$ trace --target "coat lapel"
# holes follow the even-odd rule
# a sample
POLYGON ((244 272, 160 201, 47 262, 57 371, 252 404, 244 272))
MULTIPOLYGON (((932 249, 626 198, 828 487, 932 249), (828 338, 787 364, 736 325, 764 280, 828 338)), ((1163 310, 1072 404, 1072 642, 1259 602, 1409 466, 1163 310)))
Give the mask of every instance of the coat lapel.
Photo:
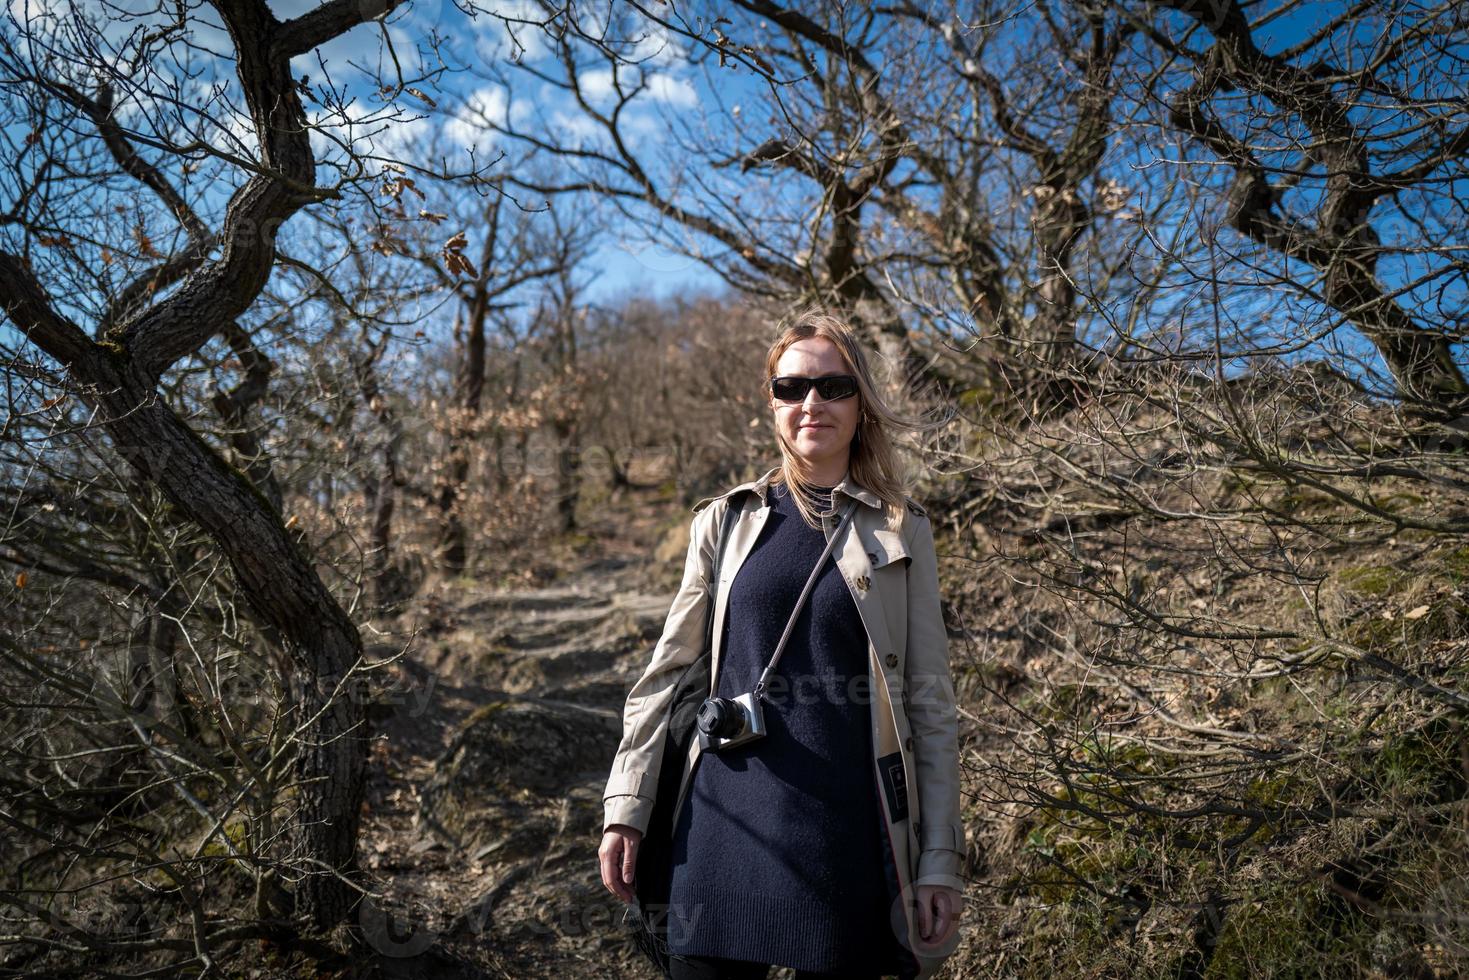
POLYGON ((753 548, 771 511, 770 502, 760 489, 752 499, 747 499, 742 495, 735 495, 730 502, 730 506, 742 506, 741 515, 733 526, 721 560, 719 580, 716 584, 713 612, 714 624, 711 658, 711 687, 709 696, 714 696, 717 690, 717 681, 722 655, 722 625, 725 621, 728 599, 733 580, 753 548))

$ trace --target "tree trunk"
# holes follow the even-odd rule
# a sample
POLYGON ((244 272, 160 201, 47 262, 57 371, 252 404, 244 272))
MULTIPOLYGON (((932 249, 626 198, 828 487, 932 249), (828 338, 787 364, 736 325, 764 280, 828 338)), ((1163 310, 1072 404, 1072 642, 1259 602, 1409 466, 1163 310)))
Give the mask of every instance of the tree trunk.
POLYGON ((362 655, 359 632, 323 584, 266 497, 226 463, 159 399, 150 384, 104 353, 91 360, 101 383, 89 400, 98 407, 118 452, 178 509, 212 536, 227 558, 252 609, 280 638, 296 727, 302 725, 294 768, 298 783, 294 851, 311 862, 313 872, 302 879, 295 894, 296 916, 324 931, 342 920, 355 905, 358 893, 338 877, 353 875, 366 761, 363 702, 352 669, 362 655))

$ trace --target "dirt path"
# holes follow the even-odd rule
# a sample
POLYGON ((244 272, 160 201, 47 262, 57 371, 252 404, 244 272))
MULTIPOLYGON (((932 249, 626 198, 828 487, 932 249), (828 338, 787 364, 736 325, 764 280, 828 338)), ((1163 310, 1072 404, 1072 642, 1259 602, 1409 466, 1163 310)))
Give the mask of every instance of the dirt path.
MULTIPOLYGON (((420 598, 421 608, 403 618, 429 625, 384 676, 385 696, 375 711, 379 736, 371 750, 361 863, 378 882, 386 901, 365 906, 360 921, 368 940, 384 957, 374 973, 385 976, 654 977, 630 948, 621 930, 622 905, 601 886, 596 867, 603 785, 618 739, 623 699, 659 636, 673 592, 650 586, 654 529, 623 525, 622 538, 596 536, 601 556, 583 562, 546 588, 500 592, 473 585, 442 586, 420 598)), ((369 647, 374 658, 391 657, 407 639, 406 635, 369 647)))

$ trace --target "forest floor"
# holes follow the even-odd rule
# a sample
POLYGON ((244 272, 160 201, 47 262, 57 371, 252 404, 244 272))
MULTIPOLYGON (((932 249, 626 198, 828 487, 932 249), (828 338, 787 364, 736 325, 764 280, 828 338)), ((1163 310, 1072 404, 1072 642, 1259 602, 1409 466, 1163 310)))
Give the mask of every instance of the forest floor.
POLYGON ((377 706, 378 736, 372 749, 361 845, 362 863, 384 895, 381 903, 365 903, 359 921, 364 938, 380 955, 368 976, 655 977, 631 946, 621 924, 624 905, 600 883, 596 859, 602 820, 601 794, 619 736, 623 701, 659 635, 677 582, 655 557, 671 545, 675 577, 681 571, 687 512, 675 522, 659 490, 630 490, 559 554, 540 554, 536 563, 549 585, 502 588, 468 578, 441 582, 422 592, 407 611, 368 645, 375 659, 406 649, 380 685, 386 694, 377 706))
MULTIPOLYGON (((1126 666, 1086 629, 1107 627, 1108 611, 1032 585, 1048 553, 1033 539, 1049 518, 967 514, 961 528, 936 527, 964 762, 968 886, 958 948, 939 978, 995 977, 1461 976, 1469 951, 1462 915, 1465 827, 1460 825, 1469 759, 1461 717, 1441 704, 1408 698, 1392 677, 1337 661, 1244 677, 1233 647, 1168 646, 1168 671, 1133 670, 1147 685, 1108 677, 1126 666), (1113 813, 1091 818, 1060 798, 1048 809, 1040 792, 1058 793, 1054 767, 1102 757, 1113 813), (1361 852, 1378 863, 1380 915, 1361 912, 1343 876, 1361 852), (1415 831, 1387 855, 1371 853, 1372 824, 1415 831), (1367 817, 1328 823, 1315 816, 1347 793, 1367 817), (1239 830, 1241 807, 1270 819, 1239 830), (1313 751, 1284 756, 1273 743, 1309 745, 1313 751), (1210 785, 1200 786, 1196 759, 1208 759, 1210 785), (1098 725, 1122 731, 1100 749, 1098 725), (1329 786, 1318 776, 1330 766, 1345 775, 1329 786), (1240 677, 1204 662, 1208 653, 1240 677)), ((373 659, 396 658, 380 681, 360 855, 379 899, 365 904, 357 926, 375 955, 330 968, 279 963, 249 974, 372 977, 655 978, 625 932, 622 904, 602 887, 597 867, 602 791, 619 738, 623 700, 656 644, 683 567, 690 511, 665 487, 632 490, 585 507, 589 521, 572 534, 526 536, 546 544, 539 552, 497 553, 500 569, 427 585, 396 619, 369 623, 363 634, 373 659)), ((1460 541, 1412 540, 1350 525, 1314 554, 1326 625, 1404 662, 1454 696, 1469 660, 1469 550, 1460 541)), ((1170 524, 1115 531, 1085 515, 1066 518, 1094 556, 1144 571, 1172 608, 1212 610, 1222 621, 1289 625, 1301 619, 1300 599, 1266 574, 1217 574, 1182 559, 1193 539, 1169 540, 1170 524)), ((1277 506, 1333 523, 1342 509, 1295 496, 1277 506)), ((1251 655, 1270 668, 1281 658, 1272 639, 1251 655)), ((1437 510, 1457 520, 1469 511, 1449 499, 1437 510)))

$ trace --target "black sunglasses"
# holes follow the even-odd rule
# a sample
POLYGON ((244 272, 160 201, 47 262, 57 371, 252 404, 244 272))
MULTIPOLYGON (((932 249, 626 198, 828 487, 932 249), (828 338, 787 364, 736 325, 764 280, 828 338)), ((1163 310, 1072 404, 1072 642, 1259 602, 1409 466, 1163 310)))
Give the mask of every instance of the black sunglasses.
POLYGON ((798 376, 781 376, 770 379, 769 386, 773 396, 780 401, 789 402, 803 402, 811 388, 815 387, 822 401, 841 400, 855 395, 859 389, 856 377, 851 375, 830 375, 815 378, 798 376))

